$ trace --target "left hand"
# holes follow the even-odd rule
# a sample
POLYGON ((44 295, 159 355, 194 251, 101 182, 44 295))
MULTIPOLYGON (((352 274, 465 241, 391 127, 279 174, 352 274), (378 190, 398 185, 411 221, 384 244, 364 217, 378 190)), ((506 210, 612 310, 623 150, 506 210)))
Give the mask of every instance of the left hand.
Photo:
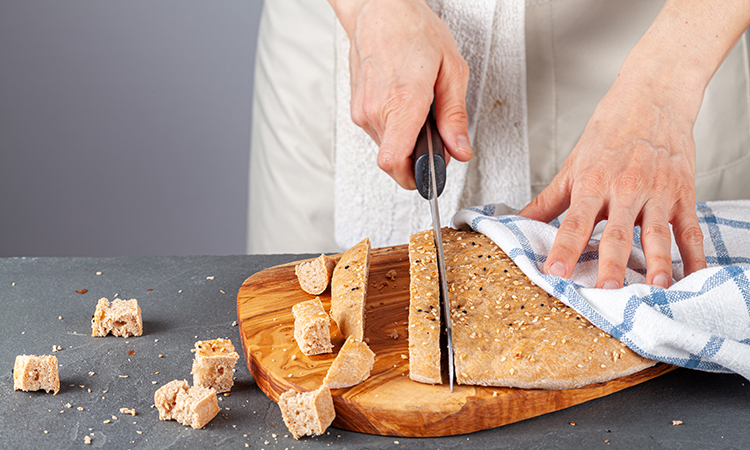
POLYGON ((695 147, 692 130, 698 106, 682 107, 685 103, 673 98, 665 98, 663 85, 632 77, 627 81, 620 77, 597 107, 582 136, 560 171, 547 188, 519 213, 523 216, 548 223, 568 209, 543 268, 546 273, 569 278, 572 274, 576 263, 589 240, 596 223, 607 220, 599 248, 599 265, 596 288, 622 288, 626 267, 631 251, 634 226, 640 225, 642 244, 647 264, 647 283, 666 288, 671 284, 672 274, 670 223, 682 257, 685 275, 706 267, 702 234, 695 210, 695 147))

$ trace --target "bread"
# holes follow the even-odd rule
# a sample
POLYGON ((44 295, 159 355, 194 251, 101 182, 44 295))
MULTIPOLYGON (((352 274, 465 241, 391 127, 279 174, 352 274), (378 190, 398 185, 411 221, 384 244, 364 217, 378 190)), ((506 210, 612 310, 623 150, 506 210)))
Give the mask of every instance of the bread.
POLYGON ((422 383, 433 384, 442 384, 440 338, 441 311, 438 278, 438 271, 433 231, 424 231, 410 237, 408 248, 410 267, 410 301, 408 321, 409 351, 409 375, 411 379, 422 383))
POLYGON ((136 299, 126 300, 116 299, 111 302, 106 298, 102 298, 98 301, 92 321, 92 336, 103 337, 110 333, 115 336, 129 337, 132 336, 141 336, 143 331, 142 315, 136 299))
POLYGON ((449 289, 456 379, 459 384, 544 389, 568 389, 613 379, 634 373, 654 365, 654 361, 640 357, 620 342, 597 328, 573 310, 531 282, 503 251, 487 237, 478 233, 444 228, 442 232, 449 289))
POLYGON ((314 391, 299 393, 291 389, 280 395, 279 404, 284 422, 295 439, 305 436, 314 436, 323 434, 333 421, 335 417, 334 405, 330 390, 325 384, 314 391))
POLYGON ((201 341, 196 342, 194 350, 195 356, 193 361, 191 373, 193 376, 193 385, 208 388, 212 388, 219 393, 230 391, 233 385, 234 366, 239 358, 230 340, 220 339, 201 341))
POLYGON ((359 384, 368 378, 374 364, 375 354, 365 343, 349 336, 332 363, 322 383, 333 389, 337 389, 350 387, 359 384))
POLYGON ((306 355, 316 355, 331 352, 333 347, 331 343, 330 332, 329 328, 330 320, 319 298, 309 300, 295 304, 292 309, 292 313, 295 319, 294 324, 294 337, 301 351, 306 355))
POLYGON ((313 295, 318 295, 324 292, 328 286, 336 263, 335 260, 322 253, 318 258, 310 261, 301 263, 295 266, 295 273, 298 279, 301 288, 306 292, 313 295))
POLYGON ((186 380, 173 380, 157 390, 154 395, 154 402, 159 412, 159 420, 175 420, 184 425, 197 429, 202 428, 218 414, 219 410, 216 393, 214 389, 197 386, 190 387, 186 380))
POLYGON ((59 392, 60 386, 57 357, 53 356, 18 355, 15 360, 13 371, 14 386, 14 390, 31 391, 44 390, 48 393, 52 391, 56 394, 59 392))
POLYGON ((366 238, 348 250, 341 257, 334 270, 331 283, 331 303, 330 314, 344 337, 354 336, 358 340, 363 340, 364 336, 365 308, 365 303, 370 260, 370 240, 366 238))

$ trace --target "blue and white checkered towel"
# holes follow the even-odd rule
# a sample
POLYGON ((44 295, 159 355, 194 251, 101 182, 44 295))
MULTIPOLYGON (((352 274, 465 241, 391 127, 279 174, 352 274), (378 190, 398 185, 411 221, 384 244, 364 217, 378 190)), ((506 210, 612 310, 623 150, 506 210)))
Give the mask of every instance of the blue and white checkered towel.
POLYGON ((594 289, 597 272, 599 235, 593 236, 581 257, 570 280, 540 273, 555 237, 560 222, 546 224, 514 215, 516 211, 504 205, 491 205, 461 210, 453 218, 454 228, 472 229, 486 235, 502 248, 533 282, 577 311, 598 327, 613 336, 644 357, 684 367, 715 372, 735 372, 750 380, 750 200, 698 203, 696 209, 705 239, 705 250, 708 267, 685 277, 678 249, 673 239, 672 250, 674 284, 668 289, 645 285, 646 263, 640 244, 640 229, 635 227, 633 248, 623 288, 615 290, 594 289))

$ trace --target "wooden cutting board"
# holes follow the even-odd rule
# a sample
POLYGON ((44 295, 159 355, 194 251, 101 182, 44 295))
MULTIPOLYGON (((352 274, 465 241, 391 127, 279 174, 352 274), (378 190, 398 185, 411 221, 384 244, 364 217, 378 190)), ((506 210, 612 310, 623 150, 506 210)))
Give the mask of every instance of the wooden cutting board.
MULTIPOLYGON (((661 364, 632 375, 611 381, 563 391, 457 386, 450 392, 447 384, 435 386, 414 382, 408 376, 408 351, 407 328, 409 297, 409 266, 407 245, 372 250, 367 301, 365 338, 377 356, 370 378, 361 384, 347 389, 332 390, 336 413, 334 427, 371 434, 412 437, 443 436, 467 433, 496 427, 559 410, 607 395, 648 380, 673 370, 673 366, 661 364)), ((237 307, 242 343, 249 370, 260 389, 275 402, 285 390, 309 391, 318 388, 344 340, 333 322, 331 328, 334 353, 309 357, 300 352, 293 337, 293 318, 291 309, 294 304, 316 297, 301 291, 294 272, 295 262, 266 269, 248 278, 239 290, 237 307)), ((330 307, 330 289, 319 296, 327 311, 330 307)))

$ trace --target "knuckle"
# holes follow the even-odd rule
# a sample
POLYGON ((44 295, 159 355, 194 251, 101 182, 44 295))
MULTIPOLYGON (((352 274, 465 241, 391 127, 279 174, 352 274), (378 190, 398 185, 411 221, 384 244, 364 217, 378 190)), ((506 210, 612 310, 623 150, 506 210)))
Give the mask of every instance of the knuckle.
POLYGON ((640 191, 643 186, 643 182, 639 173, 629 170, 622 173, 617 179, 615 185, 616 192, 621 195, 628 196, 640 191))
POLYGON ((615 278, 622 279, 624 274, 626 270, 626 264, 612 260, 605 261, 600 261, 599 266, 599 272, 600 276, 597 278, 615 278), (617 275, 615 276, 607 276, 609 275, 617 275), (603 277, 600 275, 604 275, 603 277))
POLYGON ((620 225, 615 225, 610 223, 606 226, 602 237, 604 241, 617 246, 629 247, 632 242, 632 230, 628 227, 620 225))
POLYGON ((560 232, 573 238, 580 237, 588 237, 591 231, 589 223, 583 216, 575 214, 568 214, 564 219, 560 227, 560 232))
POLYGON ((671 258, 669 254, 660 254, 656 255, 651 255, 647 257, 647 268, 650 270, 659 269, 663 269, 666 271, 672 271, 667 269, 671 269, 672 262, 671 258))
POLYGON ((668 225, 661 223, 653 223, 641 228, 641 235, 642 239, 647 240, 669 240, 671 235, 671 231, 668 225))
POLYGON ((686 245, 693 246, 703 246, 704 236, 700 226, 696 225, 692 225, 680 230, 676 237, 682 243, 686 245))

